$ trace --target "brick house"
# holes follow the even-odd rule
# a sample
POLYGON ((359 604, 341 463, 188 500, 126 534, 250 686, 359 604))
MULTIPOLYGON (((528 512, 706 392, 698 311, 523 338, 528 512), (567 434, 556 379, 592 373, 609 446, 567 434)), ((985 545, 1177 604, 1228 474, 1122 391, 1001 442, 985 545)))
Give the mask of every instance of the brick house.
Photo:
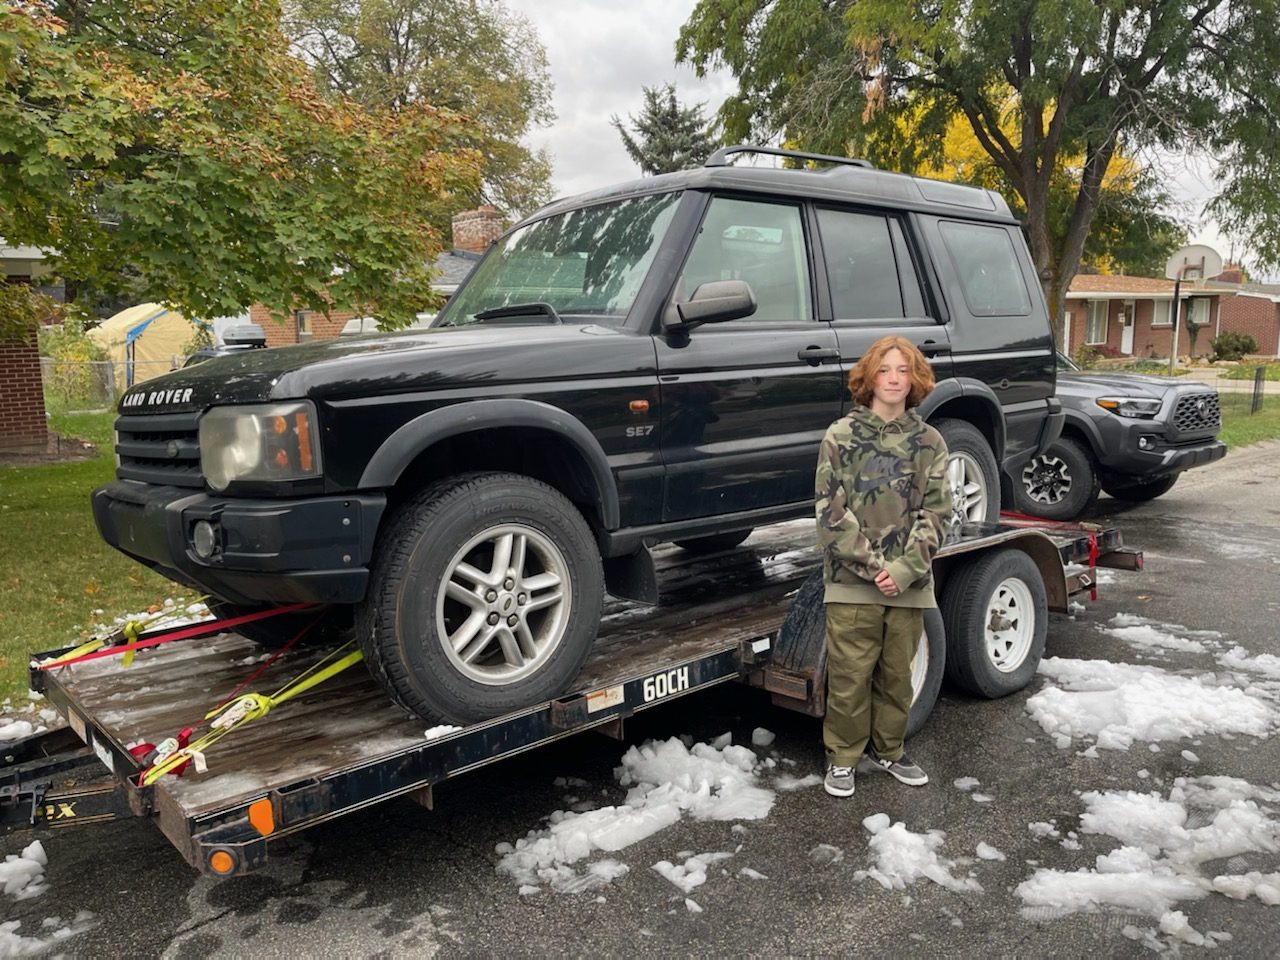
POLYGON ((1280 284, 1243 283, 1238 270, 1233 273, 1224 270, 1223 274, 1208 283, 1207 287, 1220 292, 1219 332, 1242 332, 1254 338, 1258 354, 1280 358, 1280 284))
MULTIPOLYGON (((503 216, 497 209, 487 204, 477 209, 457 214, 452 221, 452 246, 438 256, 435 262, 436 276, 431 288, 447 297, 453 294, 491 243, 503 233, 503 216)), ((337 338, 346 323, 360 314, 335 310, 327 316, 319 311, 293 310, 284 323, 273 321, 269 306, 254 303, 249 312, 249 321, 261 325, 266 334, 268 347, 337 338)))
MULTIPOLYGON (((1067 297, 1061 349, 1072 357, 1085 345, 1113 348, 1119 355, 1168 358, 1173 330, 1173 281, 1156 278, 1078 274, 1072 281, 1067 297)), ((1195 355, 1206 355, 1211 351, 1210 342, 1218 332, 1220 308, 1223 292, 1210 283, 1201 284, 1185 283, 1181 286, 1182 314, 1179 322, 1177 351, 1180 356, 1190 355, 1191 348, 1186 319, 1191 316, 1200 326, 1195 345, 1195 355)))
MULTIPOLYGON (((0 340, 0 450, 13 451, 33 449, 42 451, 48 443, 47 420, 44 403, 42 378, 35 329, 31 329, 29 337, 16 337, 0 340)), ((46 272, 43 253, 35 247, 6 247, 0 239, 0 282, 28 284, 39 281, 46 272)))

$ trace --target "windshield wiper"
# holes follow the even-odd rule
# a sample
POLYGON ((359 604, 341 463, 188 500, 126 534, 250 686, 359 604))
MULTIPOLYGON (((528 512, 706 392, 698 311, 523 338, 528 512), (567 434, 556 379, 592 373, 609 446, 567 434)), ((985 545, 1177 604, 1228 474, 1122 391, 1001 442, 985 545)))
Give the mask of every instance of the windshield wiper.
POLYGON ((550 304, 543 302, 529 302, 531 303, 513 304, 496 307, 477 312, 474 316, 476 321, 483 323, 505 320, 506 321, 515 320, 539 322, 539 318, 544 318, 544 322, 563 324, 562 319, 550 304))

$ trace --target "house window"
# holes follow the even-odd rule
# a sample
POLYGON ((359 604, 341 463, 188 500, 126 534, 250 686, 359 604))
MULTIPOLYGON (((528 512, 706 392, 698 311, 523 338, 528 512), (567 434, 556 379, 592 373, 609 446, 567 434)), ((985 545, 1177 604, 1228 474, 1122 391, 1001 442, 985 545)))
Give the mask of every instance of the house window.
POLYGON ((1171 301, 1167 300, 1154 300, 1153 305, 1152 327, 1164 327, 1171 326, 1172 322, 1171 315, 1171 301))
POLYGON ((1088 304, 1088 313, 1085 334, 1085 343, 1092 345, 1106 343, 1108 330, 1108 313, 1109 301, 1103 300, 1090 300, 1088 304))
POLYGON ((305 334, 310 332, 309 321, 309 311, 301 310, 294 310, 294 316, 296 324, 296 329, 298 334, 305 334))
POLYGON ((1191 298, 1188 314, 1188 322, 1202 328, 1209 323, 1209 298, 1191 298))

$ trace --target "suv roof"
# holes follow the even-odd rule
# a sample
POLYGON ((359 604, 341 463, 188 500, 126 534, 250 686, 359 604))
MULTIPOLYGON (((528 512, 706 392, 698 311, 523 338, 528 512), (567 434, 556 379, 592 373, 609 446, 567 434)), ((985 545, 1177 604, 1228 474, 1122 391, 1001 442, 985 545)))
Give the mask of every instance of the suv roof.
POLYGON ((895 209, 961 215, 966 218, 1018 224, 1003 197, 996 191, 875 169, 865 161, 756 146, 740 145, 719 150, 700 168, 643 178, 552 201, 521 223, 530 222, 560 212, 608 200, 688 189, 732 190, 844 202, 852 200, 875 206, 889 206, 895 209), (734 153, 755 153, 830 163, 823 169, 728 166, 727 158, 734 153))

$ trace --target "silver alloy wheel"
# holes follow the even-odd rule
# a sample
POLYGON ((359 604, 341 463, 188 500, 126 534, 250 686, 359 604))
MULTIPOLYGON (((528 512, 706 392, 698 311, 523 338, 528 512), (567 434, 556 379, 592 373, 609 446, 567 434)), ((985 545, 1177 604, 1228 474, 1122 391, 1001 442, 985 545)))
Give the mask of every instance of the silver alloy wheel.
POLYGON ((1061 502, 1069 493, 1073 479, 1068 465, 1060 458, 1047 455, 1041 455, 1032 459, 1023 470, 1022 479, 1025 491, 1031 500, 1048 505, 1055 505, 1061 502))
POLYGON ((1013 673, 1023 665, 1034 643, 1036 612, 1030 588, 1021 578, 1008 577, 997 586, 989 601, 984 632, 985 649, 993 666, 1002 673, 1013 673))
POLYGON ((986 480, 979 461, 967 452, 959 451, 951 453, 947 469, 947 480, 951 489, 953 504, 953 519, 955 523, 982 522, 987 519, 988 494, 986 480))
POLYGON ((467 678, 490 686, 513 683, 541 669, 562 641, 572 606, 572 587, 566 560, 560 548, 542 532, 523 524, 507 523, 490 527, 470 539, 450 560, 436 606, 437 635, 454 666, 467 678))
POLYGON ((914 705, 918 699, 924 687, 929 671, 930 657, 929 640, 927 628, 922 631, 911 666, 911 681, 912 693, 911 704, 914 705))

